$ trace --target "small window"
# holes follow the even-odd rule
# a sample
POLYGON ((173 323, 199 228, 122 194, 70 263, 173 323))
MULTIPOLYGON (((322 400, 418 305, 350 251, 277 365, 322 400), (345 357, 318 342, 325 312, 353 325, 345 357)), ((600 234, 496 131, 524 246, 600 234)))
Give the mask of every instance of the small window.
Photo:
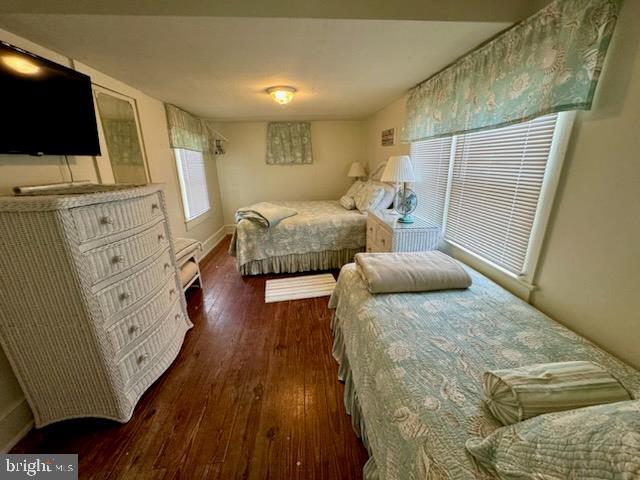
POLYGON ((185 149, 175 149, 175 153, 184 209, 185 218, 187 222, 192 220, 204 214, 210 209, 205 170, 203 153, 185 149))
POLYGON ((447 189, 451 155, 452 137, 444 137, 411 143, 410 154, 418 180, 413 186, 418 198, 418 203, 415 214, 437 226, 442 226, 447 189))
POLYGON ((531 281, 549 211, 562 159, 552 153, 565 149, 572 118, 566 114, 552 114, 507 127, 411 143, 411 157, 414 163, 418 179, 414 186, 418 199, 417 215, 443 228, 444 240, 511 275, 531 281))
POLYGON ((462 135, 457 137, 445 231, 445 239, 461 246, 515 275, 525 275, 523 270, 538 206, 557 121, 557 113, 503 128, 462 135))

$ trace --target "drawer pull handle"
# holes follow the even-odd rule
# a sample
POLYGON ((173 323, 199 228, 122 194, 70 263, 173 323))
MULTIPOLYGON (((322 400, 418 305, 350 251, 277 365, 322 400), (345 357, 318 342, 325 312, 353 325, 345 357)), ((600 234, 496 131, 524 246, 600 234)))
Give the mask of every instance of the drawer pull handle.
POLYGON ((169 292, 169 296, 172 297, 174 297, 172 296, 176 293, 175 289, 172 288, 169 292))
POLYGON ((164 270, 166 271, 170 266, 170 264, 169 263, 165 263, 164 266, 164 270))
POLYGON ((126 292, 124 292, 120 294, 119 297, 120 300, 123 301, 127 300, 129 298, 129 294, 126 292))
POLYGON ((164 240, 165 237, 164 234, 160 233, 157 237, 159 242, 164 240))
POLYGON ((115 264, 121 263, 124 259, 125 258, 121 255, 116 255, 112 257, 112 263, 115 264))
POLYGON ((386 242, 386 240, 384 238, 382 240, 381 238, 381 242, 384 246, 386 242))
POLYGON ((100 222, 101 224, 106 225, 113 224, 113 219, 109 216, 103 216, 102 218, 101 216, 100 222))
POLYGON ((175 316, 175 320, 177 321, 181 319, 181 314, 176 314, 175 316))
POLYGON ((142 353, 144 354, 139 355, 137 359, 138 364, 141 364, 146 361, 149 357, 150 356, 146 353, 142 353))
POLYGON ((159 208, 159 205, 156 203, 152 203, 151 207, 153 211, 154 210, 155 210, 159 208))
POLYGON ((129 333, 132 335, 138 332, 139 331, 139 327, 136 325, 132 325, 129 329, 129 333))

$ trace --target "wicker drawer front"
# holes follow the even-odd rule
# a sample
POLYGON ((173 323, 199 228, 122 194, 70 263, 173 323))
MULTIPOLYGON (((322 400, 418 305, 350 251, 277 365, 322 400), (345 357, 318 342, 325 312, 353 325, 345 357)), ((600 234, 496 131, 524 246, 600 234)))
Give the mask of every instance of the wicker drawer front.
MULTIPOLYGON (((150 264, 145 266, 134 273, 125 280, 107 288, 98 293, 97 296, 104 315, 108 317, 116 315, 121 312, 126 308, 145 297, 166 281, 169 276, 175 277, 175 270, 172 263, 169 250, 167 249, 155 260, 150 264)), ((174 290, 171 296, 176 296, 178 292, 174 290)))
POLYGON ((161 289, 156 292, 146 303, 119 321, 107 328, 107 337, 115 352, 119 352, 124 348, 138 341, 158 320, 164 316, 172 304, 176 299, 176 295, 171 293, 175 290, 175 282, 173 278, 170 278, 161 289))
POLYGON ((166 317, 162 320, 152 333, 143 340, 138 347, 133 350, 119 361, 117 365, 123 376, 125 383, 129 384, 135 381, 149 368, 156 362, 155 356, 162 352, 174 337, 181 327, 184 327, 185 320, 182 313, 180 303, 176 302, 174 306, 166 317))
POLYGON ((124 240, 88 251, 85 255, 89 266, 89 271, 93 284, 132 267, 167 247, 169 242, 167 236, 166 223, 162 221, 151 228, 124 240))
POLYGON ((168 343, 164 351, 157 355, 153 361, 156 362, 150 368, 146 368, 143 372, 136 375, 136 379, 128 385, 125 394, 129 401, 133 403, 137 402, 140 397, 155 380, 167 369, 178 354, 183 341, 186 330, 189 328, 186 324, 178 327, 178 329, 168 343))
POLYGON ((367 219, 366 228, 366 251, 371 252, 375 251, 376 240, 377 226, 376 222, 375 222, 370 214, 367 219))
POLYGON ((78 233, 81 242, 95 240, 145 224, 156 218, 163 217, 160 195, 156 194, 115 202, 109 202, 71 209, 71 211, 78 233))
POLYGON ((378 237, 373 251, 378 252, 389 252, 393 251, 393 243, 392 239, 390 235, 379 235, 378 237))

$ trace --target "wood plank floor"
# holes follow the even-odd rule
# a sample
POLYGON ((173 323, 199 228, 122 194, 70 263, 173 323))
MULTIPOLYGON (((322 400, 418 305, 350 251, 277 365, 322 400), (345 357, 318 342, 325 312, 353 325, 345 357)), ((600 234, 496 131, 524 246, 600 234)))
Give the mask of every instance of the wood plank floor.
POLYGON ((187 335, 182 351, 173 365, 145 394, 136 408, 132 420, 126 424, 90 419, 69 421, 32 431, 13 449, 13 453, 79 453, 80 478, 95 479, 298 479, 359 479, 368 454, 353 432, 343 406, 343 385, 337 381, 337 365, 331 355, 332 339, 327 297, 269 304, 264 303, 264 282, 273 276, 241 278, 227 252, 228 238, 218 246, 201 264, 205 288, 188 292, 189 314, 195 326, 187 335))

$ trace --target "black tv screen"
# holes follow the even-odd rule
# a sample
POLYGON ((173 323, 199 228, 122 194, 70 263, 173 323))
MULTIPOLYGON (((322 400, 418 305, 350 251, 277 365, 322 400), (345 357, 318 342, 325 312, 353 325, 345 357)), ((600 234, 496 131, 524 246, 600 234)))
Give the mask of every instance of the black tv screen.
POLYGON ((0 153, 40 155, 99 155, 100 151, 90 77, 83 74, 0 41, 0 153))

